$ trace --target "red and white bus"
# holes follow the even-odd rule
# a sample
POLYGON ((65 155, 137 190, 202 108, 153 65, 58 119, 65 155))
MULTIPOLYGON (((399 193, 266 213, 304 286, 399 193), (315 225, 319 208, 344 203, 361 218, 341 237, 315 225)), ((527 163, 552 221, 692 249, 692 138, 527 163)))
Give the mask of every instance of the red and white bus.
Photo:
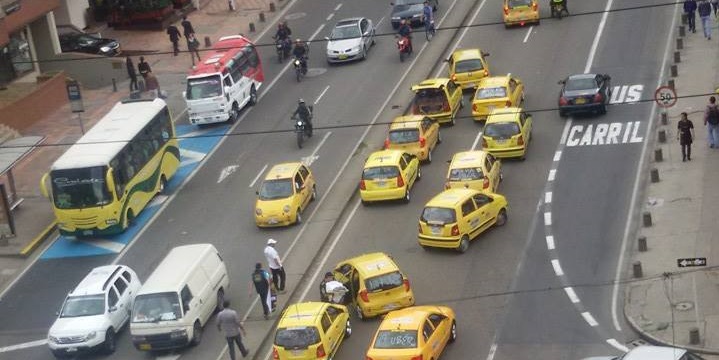
POLYGON ((259 56, 253 43, 246 37, 239 35, 221 37, 213 46, 213 51, 204 57, 200 63, 193 68, 187 78, 187 88, 184 95, 188 108, 189 119, 192 124, 205 124, 229 121, 234 121, 243 107, 248 104, 253 106, 258 99, 257 91, 264 81, 264 74, 259 56))

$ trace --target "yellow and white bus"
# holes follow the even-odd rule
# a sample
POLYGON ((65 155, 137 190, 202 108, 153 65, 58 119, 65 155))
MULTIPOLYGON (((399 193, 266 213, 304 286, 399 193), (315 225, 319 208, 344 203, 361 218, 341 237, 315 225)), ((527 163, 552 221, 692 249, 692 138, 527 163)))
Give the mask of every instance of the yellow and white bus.
POLYGON ((162 192, 180 164, 179 147, 170 113, 166 103, 161 99, 131 99, 117 103, 104 117, 61 156, 52 166, 50 172, 42 176, 41 187, 43 194, 51 199, 59 230, 63 235, 84 236, 115 234, 124 231, 155 195, 162 192))

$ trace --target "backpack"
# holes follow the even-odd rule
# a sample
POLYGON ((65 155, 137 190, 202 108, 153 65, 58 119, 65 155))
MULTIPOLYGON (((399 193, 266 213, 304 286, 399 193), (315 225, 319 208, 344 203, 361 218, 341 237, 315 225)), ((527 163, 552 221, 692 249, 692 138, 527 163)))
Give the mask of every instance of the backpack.
POLYGON ((718 109, 716 105, 712 106, 709 106, 707 117, 707 122, 713 125, 715 125, 719 124, 719 107, 718 109))

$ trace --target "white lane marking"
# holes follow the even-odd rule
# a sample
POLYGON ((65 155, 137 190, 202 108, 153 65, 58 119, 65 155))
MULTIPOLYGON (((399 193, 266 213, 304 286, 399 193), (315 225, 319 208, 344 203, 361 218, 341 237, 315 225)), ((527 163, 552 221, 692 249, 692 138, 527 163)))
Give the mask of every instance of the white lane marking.
POLYGON ((560 139, 560 147, 565 144, 572 124, 572 118, 569 118, 566 122, 563 130, 562 135, 560 139))
MULTIPOLYGON (((646 156, 648 141, 644 141, 638 164, 631 198, 621 246, 615 274, 615 278, 612 293, 612 318, 615 329, 620 332, 622 331, 619 321, 619 317, 617 309, 619 289, 622 273, 622 268, 624 264, 624 258, 630 232, 639 190, 641 176, 641 172, 646 156)), ((669 30, 667 36, 663 58, 656 87, 660 86, 664 79, 666 66, 672 43, 673 30, 669 30)), ((652 102, 652 107, 648 119, 644 139, 648 138, 652 120, 656 113, 656 102, 652 102)), ((675 29, 679 6, 676 4, 672 18, 672 25, 667 29, 675 29)))
POLYGON ((334 13, 331 13, 327 16, 326 21, 327 21, 331 20, 334 16, 334 13))
POLYGON ((555 162, 559 162, 561 160, 562 152, 563 151, 556 151, 553 160, 555 162))
POLYGON ((553 193, 551 192, 546 192, 545 195, 545 204, 549 204, 552 203, 552 197, 553 193))
POLYGON ((314 105, 318 104, 322 97, 323 97, 330 87, 330 85, 327 85, 325 89, 320 93, 313 103, 314 105))
POLYGON ((481 139, 483 132, 484 131, 479 131, 472 145, 471 150, 475 150, 478 144, 480 139, 481 139))
POLYGON ((198 162, 200 161, 208 155, 205 153, 200 152, 186 149, 180 149, 181 158, 184 157, 185 159, 180 163, 180 167, 198 162))
POLYGON ((266 170, 268 166, 266 163, 253 180, 249 185, 250 188, 254 187, 255 184, 266 170))
POLYGON ((544 221, 546 226, 551 226, 552 224, 552 216, 551 212, 545 212, 544 215, 544 221))
POLYGON ((555 249, 555 245, 554 238, 552 235, 548 235, 545 237, 546 239, 547 246, 549 250, 553 250, 555 249))
POLYGON ((33 347, 42 346, 47 344, 47 340, 45 339, 41 339, 43 340, 39 340, 13 345, 0 348, 0 353, 9 352, 28 348, 33 347))
POLYGON ((615 339, 613 338, 611 338, 606 340, 607 343, 612 346, 619 350, 624 352, 628 352, 630 350, 626 346, 620 343, 615 339))
POLYGON ((344 4, 340 3, 334 8, 334 11, 338 11, 343 5, 344 4))
POLYGON ((549 182, 554 181, 556 176, 556 169, 552 169, 549 171, 548 180, 549 182))
POLYGON ((331 131, 330 131, 326 133, 321 141, 317 146, 313 152, 313 153, 306 157, 303 157, 301 161, 308 166, 309 166, 320 157, 316 155, 321 146, 325 143, 327 139, 332 133, 331 131))
POLYGON ((595 327, 598 326, 598 323, 593 316, 588 312, 586 311, 581 313, 582 316, 585 320, 591 327, 595 327))
POLYGON ((218 178, 217 182, 218 184, 220 183, 233 173, 239 168, 239 165, 230 165, 224 168, 223 168, 218 178))
MULTIPOLYGON (((469 26, 465 26, 462 32, 459 37, 455 43, 452 47, 445 59, 447 58, 455 51, 466 34, 471 27, 469 26)), ((471 25, 476 19, 487 0, 483 0, 477 8, 475 12, 467 25, 471 25)), ((442 62, 436 73, 434 77, 440 77, 443 70, 447 63, 442 62)), ((451 8, 446 12, 445 16, 450 13, 451 8)), ((455 6, 453 2, 452 7, 455 6)))
POLYGON ((313 34, 308 38, 308 42, 311 42, 317 35, 325 26, 325 24, 321 24, 313 34))
POLYGON ((524 38, 523 43, 526 43, 528 40, 532 32, 533 28, 533 26, 529 26, 531 27, 529 28, 527 33, 524 38))
POLYGON ((497 343, 492 343, 491 347, 490 348, 489 353, 486 360, 493 360, 496 353, 497 347, 497 343))
POLYGON ((175 360, 180 358, 182 356, 178 354, 173 354, 175 355, 164 355, 158 356, 154 359, 159 360, 175 360))
POLYGON ((558 259, 554 259, 550 261, 552 262, 551 263, 555 273, 558 276, 563 276, 564 274, 563 270, 560 264, 558 259))
POLYGON ((571 302, 575 304, 580 302, 580 300, 576 293, 575 292, 572 287, 565 287, 564 289, 571 302))
POLYGON ((591 69, 594 60, 601 36, 602 36, 603 32, 613 1, 614 0, 608 0, 594 38, 593 42, 591 46, 589 55, 585 66, 584 73, 588 73, 591 69))
POLYGON ((86 244, 92 246, 100 248, 116 253, 120 253, 125 246, 125 244, 111 241, 110 240, 93 238, 95 239, 89 240, 78 240, 78 241, 86 244))

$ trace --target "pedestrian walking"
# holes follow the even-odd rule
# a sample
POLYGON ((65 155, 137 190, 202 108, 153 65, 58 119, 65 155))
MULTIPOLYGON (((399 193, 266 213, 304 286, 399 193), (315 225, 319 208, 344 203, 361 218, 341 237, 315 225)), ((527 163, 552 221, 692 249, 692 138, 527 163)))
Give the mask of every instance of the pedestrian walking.
POLYGON ((683 4, 683 10, 686 15, 689 29, 692 33, 696 33, 696 25, 695 21, 697 6, 696 0, 685 0, 683 4))
POLYGON ((711 40, 711 36, 712 26, 710 17, 712 13, 711 5, 708 0, 699 0, 698 7, 698 11, 702 24, 704 35, 706 39, 711 40))
POLYGON ((712 95, 709 99, 709 103, 705 109, 704 118, 704 125, 707 126, 708 140, 710 148, 719 148, 719 108, 716 103, 716 98, 712 95))
POLYGON ((140 56, 140 61, 138 64, 138 71, 142 76, 144 78, 152 71, 150 66, 149 63, 145 62, 145 61, 144 57, 140 56))
POLYGON ((677 125, 678 130, 677 135, 677 139, 680 143, 682 154, 682 160, 683 162, 688 160, 691 161, 691 145, 695 136, 693 122, 689 120, 686 112, 681 112, 681 118, 677 125))
POLYGON ((244 359, 249 353, 249 349, 246 349, 242 341, 242 334, 246 335, 245 329, 236 311, 230 308, 230 300, 223 300, 223 310, 218 313, 217 318, 217 325, 218 331, 223 331, 226 339, 231 360, 235 360, 235 351, 234 347, 236 343, 244 359))
POLYGON ((715 17, 716 18, 717 18, 719 11, 719 0, 711 0, 712 10, 713 8, 713 13, 715 17))
POLYGON ((326 272, 324 277, 320 284, 319 288, 320 292, 320 300, 323 302, 330 302, 330 296, 327 292, 326 288, 326 284, 330 282, 331 281, 335 280, 334 276, 332 272, 326 272))
POLYGON ((126 57, 126 65, 127 71, 130 81, 129 87, 131 92, 139 90, 138 84, 137 81, 137 73, 135 69, 135 65, 130 57, 126 57))
POLYGON ((196 32, 195 31, 191 23, 187 18, 187 16, 183 16, 182 18, 181 25, 183 28, 183 34, 185 38, 188 38, 190 34, 194 34, 196 32))
MULTIPOLYGON (((270 310, 274 310, 271 301, 271 275, 266 270, 262 269, 262 264, 258 262, 255 266, 255 269, 252 274, 252 283, 256 292, 260 299, 263 309, 264 318, 269 319, 270 310)), ((252 290, 250 289, 250 295, 252 290)))
POLYGON ((194 60, 194 56, 197 56, 198 63, 201 59, 201 58, 198 50, 200 45, 200 41, 195 38, 195 34, 191 33, 187 39, 187 43, 188 49, 190 53, 193 65, 195 64, 194 60))
POLYGON ((181 35, 179 30, 176 26, 172 25, 170 25, 167 29, 167 33, 171 42, 173 46, 174 57, 175 56, 177 56, 180 50, 179 47, 179 43, 180 37, 181 35))
POLYGON ((159 81, 156 76, 151 72, 147 72, 145 78, 145 90, 151 92, 156 97, 158 97, 163 98, 162 93, 160 87, 159 81))
POLYGON ((275 248, 277 241, 271 238, 267 242, 264 252, 268 265, 272 274, 273 282, 275 286, 279 293, 285 293, 285 281, 286 275, 279 255, 275 248))

